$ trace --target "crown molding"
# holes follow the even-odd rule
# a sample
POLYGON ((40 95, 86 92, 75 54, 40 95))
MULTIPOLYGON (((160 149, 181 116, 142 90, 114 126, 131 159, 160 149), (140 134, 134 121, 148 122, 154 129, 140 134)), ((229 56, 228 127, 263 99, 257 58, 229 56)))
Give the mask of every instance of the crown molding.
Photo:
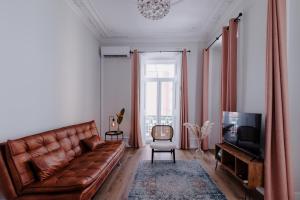
MULTIPOLYGON (((159 35, 149 34, 152 36, 146 36, 142 37, 136 36, 115 35, 110 31, 108 27, 102 19, 100 10, 96 10, 92 0, 65 0, 75 13, 81 18, 84 23, 93 34, 99 42, 107 44, 112 43, 136 43, 169 42, 208 42, 211 38, 211 34, 215 33, 216 27, 220 27, 220 24, 227 18, 226 14, 224 17, 224 11, 231 10, 236 7, 237 3, 233 0, 225 0, 221 2, 216 2, 215 6, 208 19, 204 24, 200 25, 201 29, 206 30, 206 31, 202 33, 196 32, 189 35, 175 35, 175 33, 170 33, 168 32, 162 35, 160 33, 159 35), (218 26, 215 25, 218 24, 218 26)), ((239 0, 239 2, 243 2, 246 0, 239 0)))
POLYGON ((141 43, 176 42, 203 42, 202 38, 205 38, 202 36, 198 37, 197 35, 189 36, 176 36, 170 37, 171 33, 165 33, 168 35, 166 36, 137 37, 133 36, 114 36, 109 30, 101 18, 101 14, 96 11, 93 4, 91 0, 84 0, 86 1, 78 0, 65 0, 74 12, 81 18, 83 22, 96 38, 100 43, 108 44, 127 43, 141 43))
POLYGON ((228 10, 234 3, 235 5, 234 0, 226 0, 228 1, 216 2, 216 3, 214 7, 215 8, 211 13, 209 19, 210 20, 207 20, 205 25, 204 26, 204 30, 206 30, 204 34, 204 36, 206 40, 210 39, 209 36, 214 29, 215 25, 223 18, 224 18, 224 11, 228 10))
MULTIPOLYGON (((221 33, 222 29, 222 27, 228 25, 228 23, 229 19, 235 17, 241 12, 243 13, 246 7, 248 7, 251 3, 253 1, 245 0, 241 0, 237 2, 232 4, 228 9, 228 12, 227 12, 218 20, 214 23, 212 28, 210 34, 207 35, 207 38, 210 42, 214 41, 217 36, 221 33)), ((242 17, 243 19, 243 16, 242 17)))
POLYGON ((92 11, 91 7, 90 0, 80 1, 82 0, 66 0, 64 1, 68 3, 67 4, 83 22, 84 24, 90 31, 97 40, 100 41, 102 40, 103 36, 107 35, 106 34, 105 30, 106 30, 104 26, 102 27, 99 25, 103 24, 95 17, 90 17, 92 16, 96 16, 96 14, 91 14, 96 12, 94 11, 92 11))
POLYGON ((92 22, 97 28, 98 32, 99 30, 102 37, 108 37, 110 33, 109 30, 105 24, 102 19, 99 15, 98 11, 95 8, 95 6, 91 0, 84 0, 86 1, 78 0, 74 0, 72 1, 77 1, 81 3, 83 11, 89 18, 92 22))

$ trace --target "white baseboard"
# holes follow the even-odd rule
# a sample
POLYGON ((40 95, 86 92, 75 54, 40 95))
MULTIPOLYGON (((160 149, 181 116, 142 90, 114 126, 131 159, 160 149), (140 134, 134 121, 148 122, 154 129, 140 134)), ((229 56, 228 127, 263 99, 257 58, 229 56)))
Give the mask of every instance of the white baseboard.
POLYGON ((300 200, 300 192, 295 192, 295 200, 300 200))

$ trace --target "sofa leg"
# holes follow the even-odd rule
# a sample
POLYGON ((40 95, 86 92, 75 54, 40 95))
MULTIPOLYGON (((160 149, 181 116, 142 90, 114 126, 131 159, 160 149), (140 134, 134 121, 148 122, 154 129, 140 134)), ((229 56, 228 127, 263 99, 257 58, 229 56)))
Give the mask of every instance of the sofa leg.
POLYGON ((176 162, 175 159, 175 149, 172 150, 173 154, 173 162, 175 163, 176 162))
POLYGON ((152 149, 151 164, 152 162, 153 164, 154 154, 154 149, 152 149))

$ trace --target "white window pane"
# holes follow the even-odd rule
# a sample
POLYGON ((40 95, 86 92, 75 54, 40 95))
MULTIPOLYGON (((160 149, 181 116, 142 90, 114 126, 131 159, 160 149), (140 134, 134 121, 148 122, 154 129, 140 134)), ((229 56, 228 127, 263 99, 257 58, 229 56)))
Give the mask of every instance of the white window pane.
POLYGON ((147 64, 146 66, 145 75, 146 77, 151 78, 173 78, 175 75, 175 64, 147 64))
POLYGON ((148 115, 157 115, 157 82, 146 82, 145 95, 145 114, 148 115))
POLYGON ((161 116, 172 116, 173 112, 173 82, 161 82, 161 116))

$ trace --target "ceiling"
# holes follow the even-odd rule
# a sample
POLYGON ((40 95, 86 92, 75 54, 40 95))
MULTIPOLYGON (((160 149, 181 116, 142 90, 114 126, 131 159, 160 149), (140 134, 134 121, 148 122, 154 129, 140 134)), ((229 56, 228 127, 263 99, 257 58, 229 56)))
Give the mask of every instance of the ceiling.
POLYGON ((137 9, 136 0, 69 0, 72 6, 85 21, 101 41, 110 41, 114 40, 127 41, 135 41, 150 42, 155 40, 182 41, 206 41, 208 34, 212 32, 215 27, 227 13, 233 10, 242 0, 172 0, 171 8, 169 13, 167 16, 160 20, 155 21, 144 18, 137 9))

